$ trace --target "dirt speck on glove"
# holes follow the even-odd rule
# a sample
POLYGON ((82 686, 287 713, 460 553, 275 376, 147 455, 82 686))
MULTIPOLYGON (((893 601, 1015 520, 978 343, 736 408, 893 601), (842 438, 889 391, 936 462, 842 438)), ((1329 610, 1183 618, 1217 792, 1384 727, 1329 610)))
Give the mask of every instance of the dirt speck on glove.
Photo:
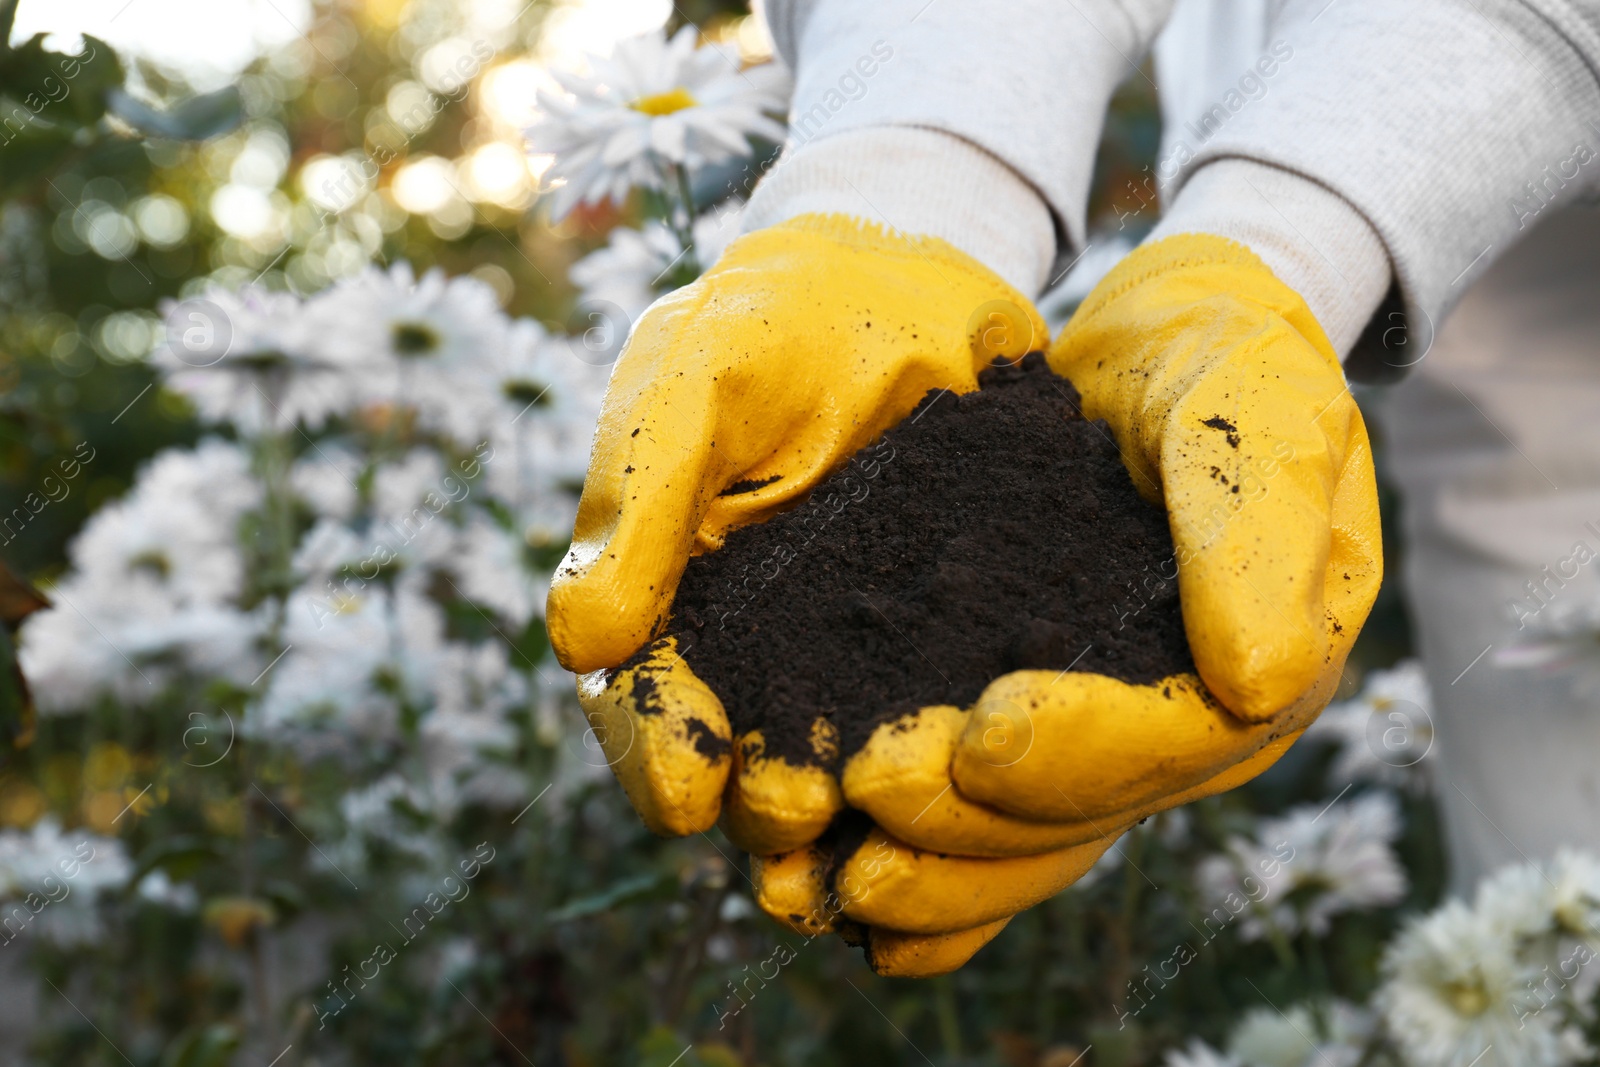
POLYGON ((1194 669, 1180 615, 1173 547, 1165 513, 1138 496, 1107 425, 1081 417, 1077 391, 1035 352, 1018 364, 985 371, 976 394, 930 393, 909 417, 818 487, 802 506, 729 535, 722 550, 691 559, 676 596, 670 625, 691 668, 721 697, 736 735, 761 728, 767 753, 799 766, 821 762, 811 749, 812 721, 820 713, 838 728, 842 758, 857 752, 878 724, 925 705, 971 705, 988 683, 1009 671, 1026 668, 1094 672, 1141 684, 1194 669))

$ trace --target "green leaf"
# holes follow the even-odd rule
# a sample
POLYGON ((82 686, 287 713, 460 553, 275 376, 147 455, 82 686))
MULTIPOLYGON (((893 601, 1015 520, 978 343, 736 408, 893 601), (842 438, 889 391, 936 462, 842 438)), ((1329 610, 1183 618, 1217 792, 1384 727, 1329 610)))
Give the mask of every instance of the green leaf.
POLYGON ((241 1042, 240 1033, 228 1024, 216 1023, 187 1031, 170 1045, 162 1059, 163 1067, 228 1067, 241 1042))
POLYGON ((519 657, 519 666, 532 666, 541 663, 550 649, 550 644, 544 620, 537 615, 533 615, 513 646, 519 657))
POLYGON ((719 1042, 694 1044, 686 1042, 667 1026, 657 1026, 642 1036, 636 1047, 636 1062, 642 1067, 739 1067, 744 1062, 731 1048, 719 1042))
POLYGON ((159 867, 175 880, 188 880, 208 862, 221 858, 221 852, 212 844, 199 836, 178 834, 170 836, 152 844, 139 858, 134 875, 128 882, 129 887, 137 886, 144 876, 159 867))
POLYGON ((84 48, 74 55, 44 48, 45 33, 38 33, 21 46, 0 54, 0 94, 14 99, 23 110, 39 121, 47 124, 91 126, 105 113, 105 93, 123 84, 124 72, 120 61, 107 43, 90 35, 83 35, 84 48))
POLYGON ((34 706, 23 676, 16 662, 14 642, 9 632, 0 626, 0 767, 9 762, 10 751, 27 747, 33 740, 36 722, 34 706))
POLYGON ((308 903, 305 893, 297 886, 280 878, 265 882, 262 888, 262 895, 272 903, 276 912, 282 921, 288 921, 306 909, 308 903))
POLYGON ((0 144, 0 195, 8 196, 27 188, 58 169, 73 147, 73 128, 34 124, 25 127, 8 141, 0 144))
POLYGON ((607 912, 627 904, 648 900, 668 899, 676 893, 677 881, 672 875, 651 873, 622 880, 597 893, 575 899, 548 913, 546 918, 552 922, 563 922, 607 912))
POLYGON ((4 54, 9 48, 9 42, 14 23, 15 16, 20 0, 0 0, 0 54, 4 54))
POLYGON ((111 88, 106 97, 107 105, 113 114, 142 132, 154 136, 190 141, 208 140, 236 128, 244 118, 242 98, 237 87, 231 86, 217 91, 190 98, 164 110, 159 110, 133 97, 120 88, 111 88))

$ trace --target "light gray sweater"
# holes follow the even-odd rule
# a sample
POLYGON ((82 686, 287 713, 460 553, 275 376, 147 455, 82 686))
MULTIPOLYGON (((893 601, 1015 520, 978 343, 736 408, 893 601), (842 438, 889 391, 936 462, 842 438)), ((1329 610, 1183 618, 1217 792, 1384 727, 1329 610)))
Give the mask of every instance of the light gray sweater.
POLYGON ((1600 0, 1177 0, 1123 0, 768 0, 764 10, 779 50, 796 74, 790 146, 752 198, 745 225, 752 229, 812 210, 842 211, 950 240, 1031 294, 1045 287, 1055 265, 1086 248, 1085 204, 1106 106, 1117 82, 1135 72, 1169 17, 1174 25, 1159 47, 1168 126, 1154 180, 1167 212, 1152 238, 1180 232, 1213 232, 1246 243, 1305 297, 1341 354, 1350 351, 1394 282, 1405 302, 1408 353, 1426 352, 1436 325, 1474 278, 1552 208, 1600 190, 1600 0))

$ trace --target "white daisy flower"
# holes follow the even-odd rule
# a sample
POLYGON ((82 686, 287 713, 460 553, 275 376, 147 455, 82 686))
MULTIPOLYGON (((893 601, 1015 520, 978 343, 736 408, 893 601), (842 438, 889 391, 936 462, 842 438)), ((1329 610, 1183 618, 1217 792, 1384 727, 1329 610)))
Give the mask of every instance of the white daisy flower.
POLYGON ((1194 1037, 1185 1048, 1168 1050, 1163 1059, 1164 1067, 1246 1067, 1239 1060, 1215 1049, 1200 1039, 1194 1037))
POLYGON ((1511 934, 1460 902, 1452 902, 1408 925, 1386 951, 1383 962, 1385 982, 1373 999, 1407 1064, 1418 1067, 1560 1067, 1571 1062, 1560 1038, 1556 1012, 1542 1012, 1529 991, 1540 973, 1533 964, 1519 960, 1511 934))
POLYGON ((632 324, 662 291, 659 287, 683 252, 677 237, 669 226, 651 219, 640 230, 618 225, 609 232, 607 244, 573 263, 568 272, 569 279, 580 288, 579 305, 615 304, 632 324))
POLYGON ((1555 935, 1600 944, 1600 860, 1589 853, 1564 847, 1549 866, 1536 863, 1513 865, 1500 870, 1479 884, 1475 906, 1484 917, 1522 940, 1555 935))
POLYGON ((63 831, 55 817, 47 816, 27 830, 9 829, 0 831, 0 916, 6 921, 0 928, 0 945, 15 938, 33 936, 66 946, 89 944, 100 936, 101 926, 95 903, 100 894, 125 886, 133 868, 120 841, 77 830, 63 831))
MULTIPOLYGON (((607 245, 579 259, 569 270, 569 277, 580 289, 579 307, 610 303, 621 309, 631 326, 657 297, 671 288, 676 276, 675 267, 686 260, 678 236, 666 225, 652 219, 637 230, 620 225, 609 232, 607 245)), ((699 216, 693 225, 694 245, 694 265, 703 270, 711 266, 738 234, 743 202, 734 201, 699 216)))
POLYGON ((1357 698, 1330 705, 1307 732, 1307 737, 1337 744, 1341 750, 1329 772, 1329 780, 1338 784, 1370 780, 1392 786, 1424 787, 1427 778, 1418 772, 1432 748, 1434 739, 1431 692, 1421 662, 1411 658, 1390 669, 1372 671, 1357 698))
POLYGON ((402 703, 425 704, 430 700, 433 673, 444 641, 444 619, 439 607, 420 592, 419 581, 403 576, 393 590, 371 583, 354 592, 307 587, 291 595, 286 608, 284 638, 287 651, 268 676, 268 688, 248 728, 274 735, 297 737, 323 726, 337 734, 388 740, 396 738, 402 703))
POLYGON ((174 449, 159 454, 141 470, 129 495, 96 511, 67 551, 74 569, 50 590, 55 606, 30 616, 22 631, 19 656, 43 712, 80 710, 105 690, 135 705, 153 698, 184 669, 248 682, 257 670, 255 644, 262 631, 264 615, 240 612, 235 603, 245 588, 245 565, 237 540, 244 513, 260 505, 261 489, 243 452, 235 445, 211 438, 192 450, 174 449))
POLYGON ((203 422, 230 423, 247 435, 288 430, 298 423, 312 429, 320 428, 330 416, 347 411, 354 397, 353 388, 363 375, 361 350, 342 347, 318 347, 312 343, 300 300, 291 294, 248 288, 237 293, 215 290, 198 299, 164 302, 169 338, 151 353, 151 362, 162 372, 166 386, 192 402, 203 422))
POLYGON ((1373 1031, 1373 1019, 1369 1013, 1346 1002, 1337 1000, 1323 1006, 1319 1014, 1303 1003, 1283 1011, 1266 1006, 1251 1009, 1235 1027, 1228 1041, 1228 1054, 1245 1067, 1357 1067, 1373 1031))
POLYGON ((456 592, 475 605, 488 609, 510 626, 512 633, 520 633, 548 597, 548 575, 533 575, 528 565, 523 541, 483 514, 476 512, 459 532, 450 566, 456 592))
POLYGON ((358 479, 364 465, 363 459, 350 449, 331 443, 321 443, 293 465, 290 474, 290 486, 296 496, 318 516, 347 521, 352 518, 359 503, 358 479))
POLYGON ((621 200, 631 187, 661 188, 671 168, 695 169, 749 154, 752 136, 781 143, 785 127, 772 117, 785 111, 791 87, 787 70, 772 62, 742 70, 736 50, 718 45, 697 46, 697 28, 686 25, 669 40, 663 30, 619 41, 611 57, 589 56, 590 73, 555 72, 554 76, 566 93, 538 92, 540 116, 527 131, 530 150, 555 156, 546 178, 560 184, 551 200, 552 217, 559 221, 578 205, 621 200))
POLYGON ((454 507, 469 498, 471 486, 459 473, 448 468, 438 451, 419 448, 411 450, 400 462, 381 465, 373 477, 372 526, 366 533, 374 548, 381 543, 397 558, 394 565, 406 567, 440 564, 449 561, 455 540, 453 521, 454 507))
POLYGON ((1519 945, 1532 939, 1543 938, 1553 933, 1556 928, 1554 884, 1548 874, 1538 864, 1521 864, 1504 867, 1479 883, 1473 906, 1485 922, 1503 931, 1519 945))
POLYGON ((1558 930, 1569 936, 1593 942, 1600 939, 1600 859, 1590 853, 1570 848, 1561 848, 1549 870, 1553 883, 1553 913, 1558 930))
POLYGON ((482 439, 493 401, 480 387, 483 367, 499 359, 507 343, 508 322, 491 287, 472 277, 447 278, 436 269, 416 279, 409 264, 399 263, 386 270, 372 267, 309 300, 305 320, 318 352, 345 352, 368 368, 356 384, 356 398, 362 405, 395 405, 414 412, 421 426, 469 447, 482 439))
POLYGON ((164 869, 156 868, 143 877, 138 884, 136 891, 141 900, 177 911, 189 913, 198 910, 199 896, 193 885, 187 882, 174 882, 164 869))
POLYGON ((446 820, 465 803, 477 802, 500 808, 512 807, 525 798, 526 777, 511 764, 484 759, 490 753, 510 754, 516 743, 516 730, 505 716, 511 709, 526 705, 529 696, 526 678, 511 667, 507 648, 501 643, 487 642, 477 646, 450 645, 441 652, 433 686, 434 707, 419 727, 435 805, 446 820))
POLYGON ((497 389, 506 398, 505 415, 497 419, 488 452, 481 452, 484 489, 511 510, 530 544, 561 540, 570 535, 579 491, 585 474, 600 407, 611 368, 586 362, 577 356, 572 339, 547 337, 534 322, 515 323, 508 359, 498 370, 497 389))
POLYGON ((1290 937, 1304 929, 1320 937, 1328 932, 1332 917, 1342 912, 1394 905, 1402 899, 1408 886, 1405 873, 1391 846, 1402 829, 1396 802, 1390 793, 1375 792, 1321 809, 1314 805, 1297 806, 1282 817, 1262 820, 1253 839, 1236 837, 1230 841, 1225 855, 1206 857, 1197 868, 1198 881, 1211 903, 1239 916, 1241 936, 1246 940, 1262 939, 1275 929, 1290 937))

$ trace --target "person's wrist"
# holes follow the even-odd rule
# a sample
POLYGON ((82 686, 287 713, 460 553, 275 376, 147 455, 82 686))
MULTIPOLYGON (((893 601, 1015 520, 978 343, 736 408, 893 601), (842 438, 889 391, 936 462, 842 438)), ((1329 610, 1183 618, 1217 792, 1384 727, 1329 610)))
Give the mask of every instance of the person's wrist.
POLYGON ((1188 179, 1170 210, 1147 238, 1147 243, 1180 234, 1210 234, 1239 242, 1257 255, 1280 281, 1301 295, 1341 359, 1348 354, 1390 288, 1392 272, 1386 247, 1368 220, 1347 201, 1323 185, 1285 169, 1231 157, 1203 166, 1188 179))
POLYGON ((864 218, 903 234, 935 236, 977 260, 1025 295, 1033 297, 1042 289, 1055 253, 1055 230, 1050 210, 1039 193, 1004 162, 957 136, 920 127, 876 127, 851 130, 790 146, 753 192, 740 223, 743 233, 761 229, 807 214, 838 214, 864 218))

